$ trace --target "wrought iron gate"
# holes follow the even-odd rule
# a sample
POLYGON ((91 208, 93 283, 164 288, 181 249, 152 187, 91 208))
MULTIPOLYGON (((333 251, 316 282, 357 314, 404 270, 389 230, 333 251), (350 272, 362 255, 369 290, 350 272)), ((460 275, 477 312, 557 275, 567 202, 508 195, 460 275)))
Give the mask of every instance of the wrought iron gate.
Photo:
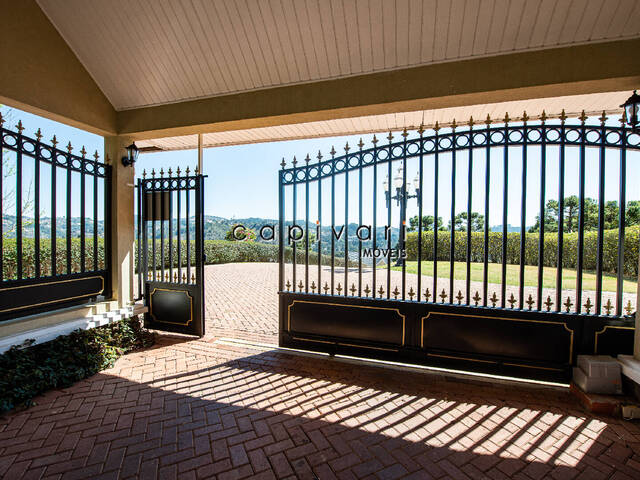
POLYGON ((345 146, 343 155, 337 157, 334 148, 326 161, 319 151, 316 163, 308 155, 301 166, 295 158, 290 169, 284 160, 279 174, 280 344, 284 346, 556 380, 568 380, 577 353, 626 354, 632 350, 635 306, 624 297, 625 272, 637 278, 638 252, 632 241, 625 243, 625 230, 640 228, 627 226, 627 164, 638 170, 640 135, 624 126, 611 125, 604 113, 592 126, 584 112, 574 124, 563 114, 554 120, 543 114, 537 118, 490 120, 478 124, 471 119, 463 128, 456 124, 402 133, 398 142, 390 132, 385 143, 374 136, 372 148, 345 146), (605 178, 613 177, 618 169, 615 197, 619 210, 613 219, 605 217, 605 178), (415 232, 407 234, 407 201, 417 199, 415 232), (576 173, 569 173, 578 195, 565 201, 570 161, 576 173), (538 217, 537 227, 526 224, 532 195, 538 217), (417 278, 409 278, 405 254, 417 262, 417 278), (605 270, 613 273, 607 278, 616 288, 610 293, 602 293, 605 270), (517 232, 510 231, 508 211, 519 214, 517 232), (584 279, 589 269, 595 276, 594 287, 585 288, 584 279), (545 267, 555 268, 553 280, 544 282, 545 267), (408 169, 415 171, 414 188, 408 188, 408 169), (450 225, 440 223, 444 202, 450 225), (586 186, 594 186, 596 200, 589 199, 586 186), (571 284, 565 277, 569 268, 576 274, 571 284), (559 218, 550 219, 552 208, 557 208, 559 218), (444 264, 448 279, 438 278, 444 264), (508 271, 517 279, 509 288, 508 271), (493 222, 501 226, 497 232, 490 229, 493 222), (547 202, 557 195, 557 207, 547 202), (479 276, 474 282, 472 268, 478 270, 479 276), (472 211, 482 203, 481 214, 472 211))
POLYGON ((149 179, 143 172, 143 178, 138 180, 137 252, 138 262, 138 292, 144 292, 144 298, 148 311, 145 315, 145 326, 154 329, 203 336, 205 332, 204 319, 204 257, 203 228, 204 224, 203 203, 204 176, 195 171, 195 175, 191 175, 188 167, 185 176, 181 176, 179 167, 174 177, 170 168, 166 177, 161 169, 159 179, 153 170, 149 179))

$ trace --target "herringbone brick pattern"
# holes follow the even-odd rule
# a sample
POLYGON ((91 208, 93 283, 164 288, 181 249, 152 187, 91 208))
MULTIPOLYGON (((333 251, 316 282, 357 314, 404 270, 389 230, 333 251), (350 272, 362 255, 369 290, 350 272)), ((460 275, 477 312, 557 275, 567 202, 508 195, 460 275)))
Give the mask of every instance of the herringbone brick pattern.
POLYGON ((163 337, 157 347, 122 357, 114 367, 64 390, 51 392, 37 399, 37 406, 0 419, 0 476, 9 479, 155 478, 216 479, 268 478, 371 479, 415 478, 620 479, 640 478, 640 426, 581 412, 566 391, 461 381, 438 374, 423 374, 349 364, 325 357, 305 357, 274 351, 251 350, 204 341, 163 337))

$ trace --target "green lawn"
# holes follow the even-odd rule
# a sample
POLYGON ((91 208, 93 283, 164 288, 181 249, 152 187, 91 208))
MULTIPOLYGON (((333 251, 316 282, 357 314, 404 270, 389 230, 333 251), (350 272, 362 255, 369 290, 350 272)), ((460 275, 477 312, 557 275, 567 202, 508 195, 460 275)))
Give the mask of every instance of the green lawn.
MULTIPOLYGON (((543 267, 543 288, 556 288, 556 267, 543 267)), ((488 279, 489 283, 501 284, 502 264, 488 263, 488 279)), ((507 265, 507 275, 506 279, 507 285, 519 286, 519 279, 520 265, 507 265)), ((525 286, 537 286, 538 272, 538 266, 525 266, 525 286)), ((574 289, 576 282, 576 270, 564 268, 563 273, 563 289, 574 289)), ((583 276, 583 290, 596 290, 596 273, 584 271, 583 276)), ((484 267, 483 263, 471 263, 471 281, 483 281, 484 267)), ((603 291, 616 291, 616 277, 606 273, 603 277, 603 291)), ((466 279, 466 262, 456 262, 454 269, 454 278, 461 280, 466 279)), ((449 278, 450 266, 449 261, 438 261, 438 278, 449 278)), ((635 293, 637 289, 636 279, 625 278, 622 289, 627 293, 635 293)), ((433 276, 433 261, 422 261, 422 275, 433 276)), ((417 274, 417 261, 406 261, 406 272, 417 274)), ((402 267, 392 267, 393 270, 402 270, 402 267)))

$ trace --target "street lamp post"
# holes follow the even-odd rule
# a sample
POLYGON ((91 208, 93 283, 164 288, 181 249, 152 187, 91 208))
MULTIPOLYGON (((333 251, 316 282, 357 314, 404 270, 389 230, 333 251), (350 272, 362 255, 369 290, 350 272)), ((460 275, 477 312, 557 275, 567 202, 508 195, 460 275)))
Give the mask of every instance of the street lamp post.
MULTIPOLYGON (((387 175, 383 183, 385 194, 387 209, 391 209, 391 200, 396 200, 396 205, 400 207, 399 228, 399 245, 403 251, 406 247, 406 235, 404 221, 406 217, 407 200, 414 198, 420 203, 420 189, 419 178, 417 175, 413 182, 413 194, 411 191, 411 185, 405 185, 404 173, 402 165, 397 169, 397 173, 393 180, 393 186, 395 189, 395 195, 391 195, 389 181, 389 176, 387 175)), ((404 266, 404 259, 399 255, 395 266, 404 266)))

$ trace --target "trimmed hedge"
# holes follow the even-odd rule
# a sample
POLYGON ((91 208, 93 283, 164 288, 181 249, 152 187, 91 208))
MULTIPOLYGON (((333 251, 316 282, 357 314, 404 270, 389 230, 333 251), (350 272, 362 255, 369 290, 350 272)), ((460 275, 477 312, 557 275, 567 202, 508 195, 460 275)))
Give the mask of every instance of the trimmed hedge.
MULTIPOLYGON (((625 229, 624 252, 624 275, 638 276, 639 241, 640 227, 634 226, 625 229)), ((615 273, 617 269, 617 259, 618 229, 604 230, 603 257, 603 268, 605 272, 615 273)), ((596 270, 597 244, 597 231, 584 232, 584 269, 589 270, 596 270)), ((565 233, 563 248, 563 268, 575 268, 577 260, 578 233, 565 233)), ((549 267, 557 267, 557 251, 558 237, 557 233, 544 233, 544 254, 543 265, 549 267)), ((538 233, 525 233, 525 265, 538 265, 538 233)), ((507 264, 520 264, 520 244, 521 238, 519 232, 509 232, 507 236, 507 264)), ((489 232, 489 241, 488 250, 489 262, 496 263, 502 262, 502 232, 489 232)), ((471 262, 480 262, 484 261, 484 232, 471 232, 471 262)), ((450 231, 439 231, 438 236, 438 260, 450 261, 450 231)), ((466 261, 467 232, 457 231, 455 235, 455 248, 454 257, 455 261, 466 261)), ((423 232, 422 260, 433 260, 434 231, 423 232)), ((417 260, 417 250, 418 232, 407 233, 407 242, 406 246, 408 259, 417 260)))
POLYGON ((139 318, 135 317, 104 326, 86 330, 79 329, 67 335, 63 335, 45 343, 33 345, 33 339, 27 345, 15 346, 0 356, 0 413, 19 407, 27 407, 33 404, 33 397, 51 389, 67 387, 100 371, 110 367, 123 354, 153 345, 154 334, 142 328, 139 318))

